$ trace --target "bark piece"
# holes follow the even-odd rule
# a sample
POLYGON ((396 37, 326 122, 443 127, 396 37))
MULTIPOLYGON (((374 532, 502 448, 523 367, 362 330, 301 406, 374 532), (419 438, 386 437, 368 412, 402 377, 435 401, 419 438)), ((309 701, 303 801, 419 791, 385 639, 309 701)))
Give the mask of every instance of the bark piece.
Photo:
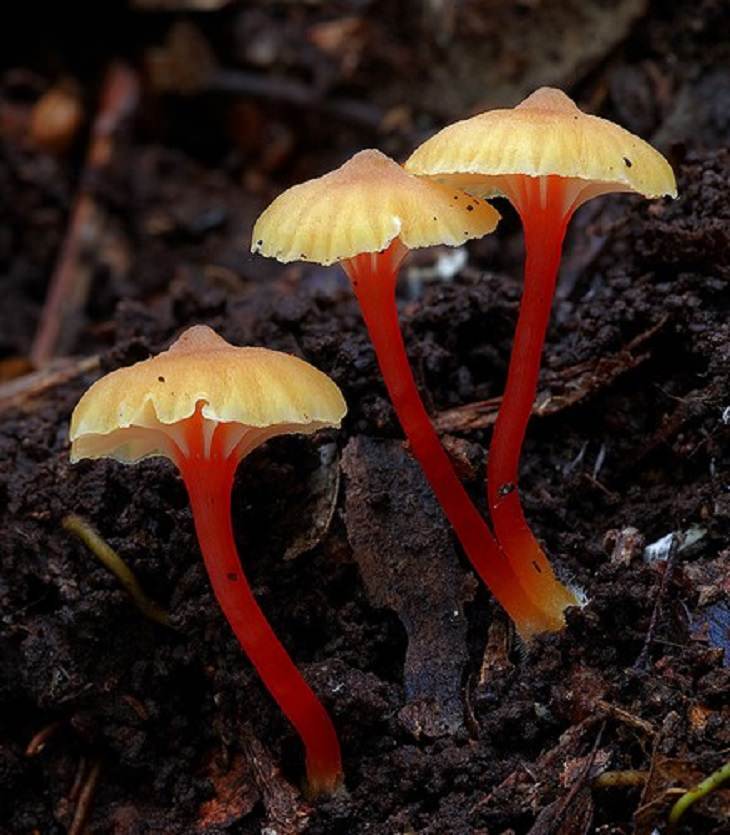
POLYGON ((416 737, 423 735, 431 737, 454 733, 463 729, 462 675, 467 659, 466 635, 467 627, 462 605, 473 597, 473 585, 469 583, 451 541, 446 521, 420 469, 400 442, 360 437, 351 440, 343 453, 342 465, 346 478, 345 518, 348 536, 370 600, 374 605, 395 610, 408 635, 404 674, 407 703, 399 715, 402 722, 416 737))

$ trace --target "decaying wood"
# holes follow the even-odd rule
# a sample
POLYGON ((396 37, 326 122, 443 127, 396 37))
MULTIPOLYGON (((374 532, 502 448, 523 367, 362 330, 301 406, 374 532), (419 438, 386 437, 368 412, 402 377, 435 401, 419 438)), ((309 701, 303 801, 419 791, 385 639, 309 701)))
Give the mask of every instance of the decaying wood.
POLYGON ((441 511, 419 467, 399 442, 359 437, 350 441, 343 453, 342 466, 346 482, 345 499, 345 521, 348 537, 370 601, 376 606, 389 608, 397 614, 407 633, 408 643, 404 664, 404 681, 407 703, 399 713, 400 724, 415 738, 445 736, 463 730, 462 678, 468 658, 466 646, 467 627, 463 606, 473 598, 474 587, 459 564, 441 511))
POLYGON ((589 788, 590 779, 596 762, 600 744, 606 725, 605 721, 599 729, 589 755, 579 758, 579 769, 566 794, 561 798, 543 809, 527 835, 558 835, 583 835, 590 830, 593 817, 593 803, 589 788))
POLYGON ((68 830, 69 835, 82 835, 85 829, 99 777, 101 769, 101 762, 97 759, 92 764, 79 792, 78 799, 72 822, 68 830))
POLYGON ((651 723, 635 715, 624 709, 610 703, 602 699, 597 701, 597 706, 601 712, 627 725, 635 728, 652 737, 657 734, 657 728, 651 723))
MULTIPOLYGON (((656 324, 633 339, 620 351, 614 354, 577 364, 562 371, 557 380, 565 391, 558 395, 544 390, 539 392, 531 414, 541 417, 554 414, 574 405, 610 385, 622 375, 647 361, 652 353, 648 350, 641 350, 666 324, 668 317, 664 316, 656 324)), ((434 416, 434 424, 440 433, 461 432, 487 428, 494 424, 502 400, 502 396, 475 402, 443 411, 434 416)))
POLYGON ((673 576, 677 551, 683 539, 682 534, 677 532, 673 534, 666 560, 660 584, 657 593, 649 625, 642 650, 634 665, 635 670, 645 670, 648 666, 649 652, 654 639, 664 600, 673 576))
POLYGON ((79 359, 75 358, 55 361, 38 371, 14 379, 0 385, 0 413, 8 409, 27 406, 29 401, 65 384, 81 375, 95 371, 99 366, 99 356, 92 356, 79 359))
POLYGON ((188 95, 204 92, 216 92, 277 102, 313 111, 365 129, 378 130, 387 124, 386 112, 370 102, 342 96, 333 96, 326 90, 294 79, 237 69, 228 69, 220 66, 206 38, 197 27, 186 21, 180 21, 171 27, 165 45, 148 51, 147 64, 153 86, 160 92, 188 95))
POLYGON ((254 780, 266 811, 266 827, 261 831, 275 832, 281 835, 298 835, 306 826, 309 820, 310 808, 293 786, 284 779, 271 754, 250 729, 245 729, 241 741, 244 752, 252 768, 254 780))
POLYGON ((110 67, 104 82, 98 112, 92 127, 90 143, 68 229, 58 257, 31 351, 31 361, 36 368, 41 367, 71 340, 77 318, 87 299, 91 280, 91 265, 85 261, 84 257, 91 243, 97 239, 101 220, 101 211, 97 206, 91 192, 94 177, 107 165, 111 156, 114 134, 135 108, 139 97, 139 87, 136 74, 124 64, 116 63, 110 67))
POLYGON ((252 766, 243 754, 236 754, 230 760, 216 752, 205 760, 205 776, 212 788, 212 795, 201 804, 196 822, 196 832, 202 833, 217 831, 233 826, 251 812, 260 798, 260 793, 254 779, 252 766))

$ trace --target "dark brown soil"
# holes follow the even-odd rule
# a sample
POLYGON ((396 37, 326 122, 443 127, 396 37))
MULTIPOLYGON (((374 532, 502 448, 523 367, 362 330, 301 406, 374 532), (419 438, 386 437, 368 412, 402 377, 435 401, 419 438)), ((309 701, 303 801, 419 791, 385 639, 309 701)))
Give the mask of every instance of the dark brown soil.
MULTIPOLYGON (((38 36, 29 8, 5 50, 0 90, 0 380, 0 428, 0 834, 68 832, 87 791, 89 833, 344 833, 531 833, 664 833, 675 787, 687 787, 726 763, 730 749, 730 177, 730 17, 724 2, 601 3, 462 3, 452 16, 406 2, 247 3, 198 14, 144 11, 154 3, 140 0, 83 23, 97 27, 93 45, 80 35, 80 20, 59 16, 38 36), (589 107, 654 141, 673 161, 681 195, 675 203, 611 197, 587 205, 574 220, 546 350, 539 402, 524 449, 521 490, 527 515, 564 577, 586 592, 587 606, 569 611, 567 630, 523 646, 472 572, 404 445, 353 296, 339 270, 274 264, 248 255, 248 237, 255 214, 285 185, 322 172, 363 146, 378 145, 399 157, 438 124, 479 107, 513 103, 523 90, 558 83, 589 107), (332 376, 346 396, 350 411, 341 432, 273 441, 249 457, 238 473, 232 512, 247 574, 265 613, 333 717, 344 748, 346 791, 311 805, 301 796, 302 756, 299 742, 242 654, 212 597, 197 546, 184 487, 170 464, 152 459, 131 469, 111 462, 68 463, 68 418, 80 394, 102 371, 131 363, 165 347, 183 327, 204 321, 236 344, 261 344, 301 356, 332 376), (65 355, 43 379, 22 375, 80 180, 88 131, 106 61, 120 55, 138 67, 182 20, 223 67, 302 85, 314 92, 305 108, 273 82, 269 98, 203 89, 180 96, 146 84, 135 114, 117 131, 111 162, 85 184, 103 221, 84 257, 92 289, 72 317, 65 355), (80 91, 86 125, 61 157, 34 148, 28 114, 49 85, 72 76, 80 91), (145 620, 110 574, 60 524, 69 512, 87 519, 133 568, 146 592, 171 612, 172 629, 145 620), (464 74, 494 30, 500 22, 499 95, 458 86, 442 96, 444 67, 464 74), (541 27, 546 16, 569 31, 553 58, 525 46, 525 27, 541 27), (643 773, 634 787, 606 787, 597 777, 627 771, 643 773), (600 20, 600 34, 587 50, 581 28, 600 20), (45 728, 49 739, 33 757, 25 748, 45 728), (644 547, 674 533, 674 544, 646 552, 644 547)), ((415 253, 399 284, 403 330, 421 390, 465 482, 481 504, 491 409, 485 402, 501 393, 520 292, 521 234, 507 206, 499 233, 470 247, 467 263, 449 280, 434 278, 435 253, 415 253)), ((679 832, 728 833, 730 793, 726 788, 696 805, 679 832)))

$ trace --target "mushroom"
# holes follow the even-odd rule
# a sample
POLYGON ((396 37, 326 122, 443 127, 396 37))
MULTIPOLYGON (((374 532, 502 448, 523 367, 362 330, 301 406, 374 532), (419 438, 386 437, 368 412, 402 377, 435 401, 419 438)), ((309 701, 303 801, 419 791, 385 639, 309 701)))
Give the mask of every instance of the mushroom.
POLYGON ((421 401, 408 361, 399 325, 395 291, 398 268, 410 249, 441 244, 457 246, 494 230, 500 215, 488 204, 461 191, 406 174, 403 168, 377 150, 363 150, 333 172, 290 188, 274 200, 258 219, 253 230, 251 250, 285 263, 301 260, 327 265, 340 263, 350 279, 362 311, 391 400, 411 448, 474 568, 513 620, 524 638, 544 628, 539 611, 531 604, 514 577, 489 528, 458 479, 421 401))
POLYGON ((341 753, 332 721, 280 643, 253 596, 235 547, 230 508, 233 479, 239 462, 263 442, 275 436, 295 433, 310 434, 323 427, 338 427, 347 409, 339 389, 327 376, 299 358, 258 347, 233 347, 207 326, 195 326, 185 331, 171 347, 157 356, 113 372, 95 382, 82 397, 73 412, 70 430, 72 462, 107 457, 130 464, 151 456, 167 457, 177 466, 188 491, 199 544, 215 595, 236 637, 275 700, 299 734, 305 746, 308 789, 311 795, 333 792, 342 780, 341 753))
POLYGON ((489 451, 487 475, 489 505, 497 537, 523 586, 559 628, 564 623, 563 610, 576 602, 576 595, 557 580, 551 567, 526 522, 517 491, 520 452, 536 392, 542 348, 547 327, 566 228, 575 210, 589 199, 611 192, 634 192, 649 198, 677 195, 673 171, 665 159, 648 144, 612 122, 581 112, 570 98, 558 89, 540 88, 514 108, 486 112, 446 127, 415 150, 404 166, 408 171, 483 197, 506 196, 522 219, 525 241, 524 290, 504 394, 489 451))

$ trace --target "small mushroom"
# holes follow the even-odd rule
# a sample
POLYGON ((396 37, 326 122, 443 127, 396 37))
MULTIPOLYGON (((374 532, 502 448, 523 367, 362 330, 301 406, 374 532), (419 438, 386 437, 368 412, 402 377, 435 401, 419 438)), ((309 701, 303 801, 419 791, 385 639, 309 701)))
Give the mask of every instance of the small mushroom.
POLYGON ((178 467, 189 495, 198 540, 215 595, 233 631, 268 689, 301 737, 305 747, 309 794, 332 793, 342 780, 342 768, 338 740, 330 718, 283 648, 256 602, 243 571, 234 540, 230 509, 234 474, 240 461, 266 440, 281 434, 310 434, 323 427, 338 427, 347 409, 338 387, 325 375, 299 358, 262 348, 232 346, 205 325, 187 329, 167 351, 132 366, 115 371, 95 382, 78 403, 71 418, 71 460, 108 457, 130 464, 151 456, 167 457, 178 467))
POLYGON ((352 282, 391 399, 410 446, 476 571, 517 625, 524 638, 543 629, 540 614, 521 589, 487 525, 457 477, 420 398, 407 357, 399 325, 395 294, 398 268, 410 249, 441 244, 457 246, 495 230, 500 215, 483 201, 460 191, 407 174, 402 167, 375 149, 361 151, 334 172, 292 187, 275 199, 254 224, 251 250, 285 263, 303 259, 325 265, 340 263, 352 282))
POLYGON ((446 127, 416 149, 404 166, 408 171, 483 197, 506 196, 515 207, 523 223, 526 254, 524 290, 504 395, 490 446, 487 472, 489 505, 497 536, 523 586, 558 628, 564 623, 563 609, 576 603, 576 595, 557 580, 549 562, 526 523, 517 488, 520 452, 536 392, 542 350, 552 302, 565 231, 574 211, 589 199, 611 192, 634 192, 649 198, 676 196, 675 176, 666 160, 648 144, 610 121, 582 113, 570 98, 558 89, 540 88, 513 109, 492 110, 446 127))

